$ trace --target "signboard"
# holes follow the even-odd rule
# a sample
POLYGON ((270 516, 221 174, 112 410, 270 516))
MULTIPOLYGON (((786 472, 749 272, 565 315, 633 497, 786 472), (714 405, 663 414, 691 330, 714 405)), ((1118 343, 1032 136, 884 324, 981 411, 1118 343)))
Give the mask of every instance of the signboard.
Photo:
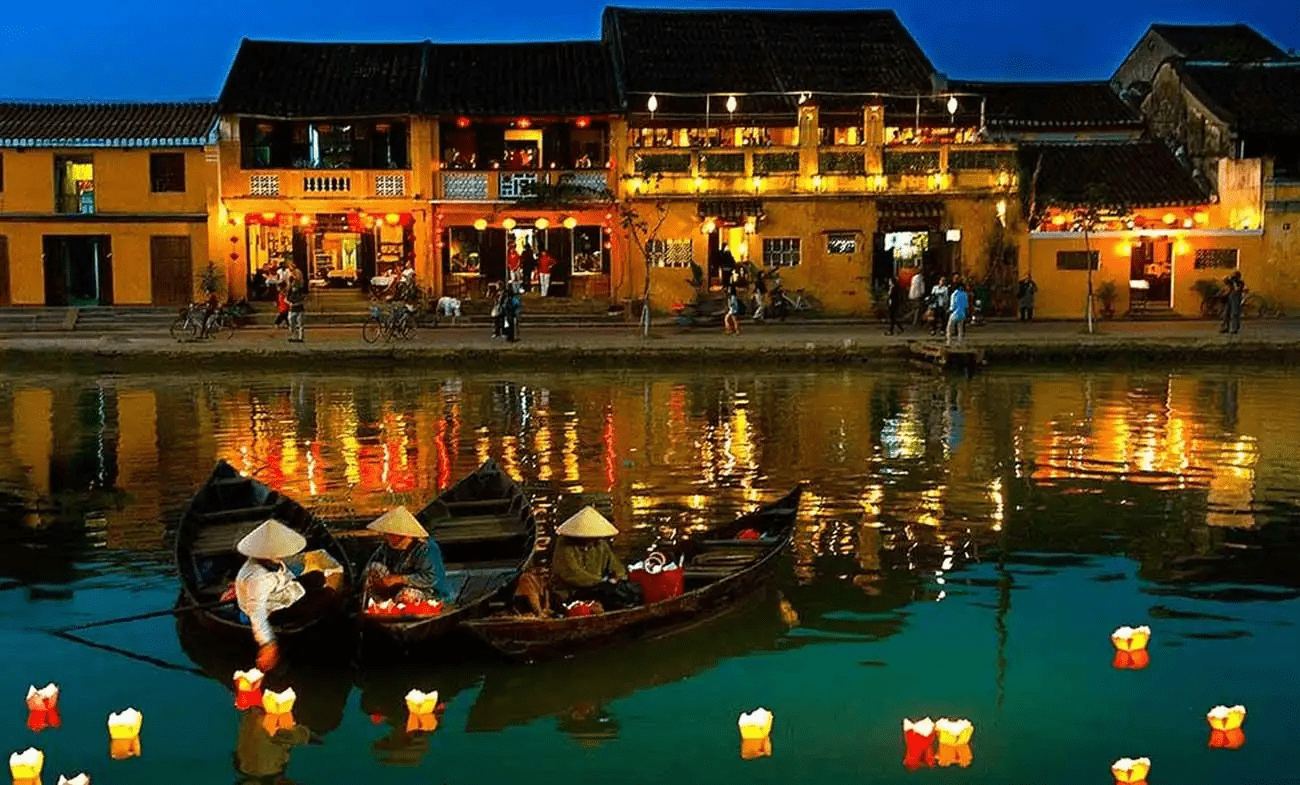
POLYGON ((827 234, 827 253, 832 254, 848 255, 856 253, 858 249, 858 243, 857 234, 852 232, 837 232, 827 234))
POLYGON ((316 218, 317 232, 347 232, 352 231, 348 213, 317 213, 316 218))

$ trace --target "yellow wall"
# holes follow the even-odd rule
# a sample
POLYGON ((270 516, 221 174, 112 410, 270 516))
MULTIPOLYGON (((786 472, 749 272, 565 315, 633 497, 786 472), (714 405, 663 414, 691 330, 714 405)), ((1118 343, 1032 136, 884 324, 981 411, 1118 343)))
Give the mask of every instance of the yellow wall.
POLYGON ((203 149, 49 149, 3 150, 4 190, 0 195, 0 213, 25 213, 54 214, 55 189, 54 163, 56 156, 72 155, 91 158, 94 166, 96 212, 117 214, 168 213, 198 214, 206 212, 209 198, 214 188, 212 177, 214 165, 207 162, 203 149), (182 193, 151 193, 149 162, 152 152, 184 152, 186 156, 186 191, 182 193))

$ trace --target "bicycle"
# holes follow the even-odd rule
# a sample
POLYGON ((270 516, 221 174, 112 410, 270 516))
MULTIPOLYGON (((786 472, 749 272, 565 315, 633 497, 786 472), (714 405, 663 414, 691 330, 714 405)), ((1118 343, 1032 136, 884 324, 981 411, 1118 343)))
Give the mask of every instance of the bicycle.
POLYGON ((373 344, 382 337, 386 340, 409 340, 414 337, 417 326, 416 315, 411 307, 403 305, 394 306, 387 313, 378 305, 371 305, 370 316, 362 325, 362 337, 365 342, 373 344))
POLYGON ((220 336, 229 339, 233 337, 236 327, 236 314, 233 309, 223 307, 207 318, 206 328, 201 337, 215 337, 220 336))
POLYGON ((195 340, 204 336, 204 315, 207 309, 202 305, 192 304, 180 309, 178 318, 172 324, 169 330, 171 337, 179 342, 187 340, 195 340))

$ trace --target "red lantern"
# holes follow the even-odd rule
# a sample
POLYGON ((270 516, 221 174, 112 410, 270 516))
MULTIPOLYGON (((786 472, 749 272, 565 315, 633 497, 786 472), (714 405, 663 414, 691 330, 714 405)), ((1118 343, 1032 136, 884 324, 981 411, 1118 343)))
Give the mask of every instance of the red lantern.
POLYGON ((470 119, 467 117, 462 116, 462 117, 457 118, 456 124, 458 128, 464 129, 470 127, 471 123, 470 119))
POLYGON ((590 124, 591 121, 589 117, 582 116, 575 119, 575 126, 579 128, 587 128, 590 124))

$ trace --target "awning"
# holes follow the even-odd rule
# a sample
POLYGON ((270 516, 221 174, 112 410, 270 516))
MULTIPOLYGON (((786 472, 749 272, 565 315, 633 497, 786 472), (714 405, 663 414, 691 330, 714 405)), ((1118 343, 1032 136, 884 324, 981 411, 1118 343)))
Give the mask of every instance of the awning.
POLYGON ((911 219, 941 219, 944 215, 944 203, 940 200, 919 199, 915 200, 883 199, 877 201, 878 215, 882 218, 911 219))
POLYGON ((751 216, 758 217, 763 215, 762 202, 758 200, 748 199, 702 200, 698 206, 698 215, 702 218, 711 218, 742 221, 751 216))

